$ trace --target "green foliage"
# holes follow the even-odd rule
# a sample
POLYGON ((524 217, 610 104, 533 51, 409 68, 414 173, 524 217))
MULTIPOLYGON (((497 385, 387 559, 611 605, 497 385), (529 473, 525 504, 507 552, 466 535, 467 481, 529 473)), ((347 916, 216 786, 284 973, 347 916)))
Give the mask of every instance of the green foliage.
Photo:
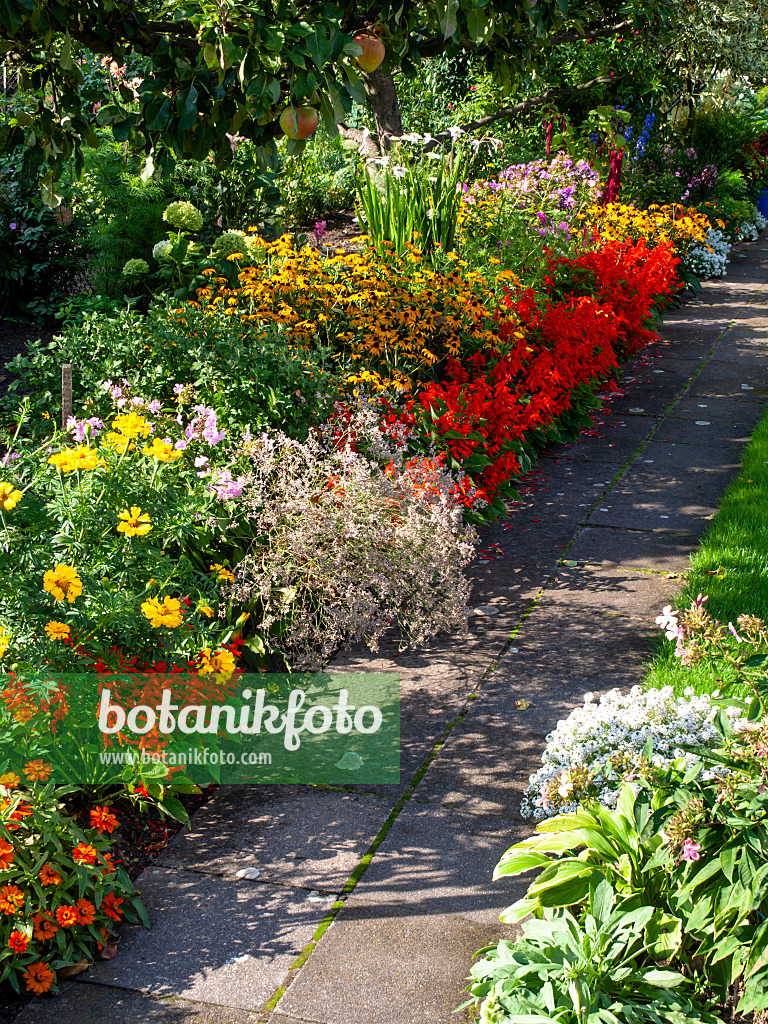
POLYGON ((745 111, 733 107, 696 110, 686 125, 688 141, 705 164, 714 164, 720 167, 729 169, 738 167, 744 161, 744 149, 755 137, 754 125, 745 111))
MULTIPOLYGON (((768 793, 764 752, 768 727, 760 721, 760 701, 739 705, 751 721, 736 734, 727 715, 721 709, 713 722, 721 740, 715 749, 693 748, 700 759, 686 770, 676 761, 665 773, 648 768, 643 779, 624 783, 616 810, 609 810, 595 803, 539 823, 535 836, 510 848, 497 866, 495 877, 538 871, 525 896, 505 911, 501 920, 519 921, 529 913, 552 922, 552 911, 567 919, 573 939, 577 936, 568 912, 589 932, 594 897, 601 885, 608 885, 620 916, 628 912, 641 933, 645 963, 664 962, 690 976, 693 967, 723 1004, 734 981, 741 980, 742 994, 737 1011, 744 1013, 768 1007, 768 793)), ((621 941, 619 918, 611 924, 617 941, 621 941)), ((647 757, 650 764, 653 742, 649 739, 647 757)), ((606 982, 593 979, 595 989, 606 982)))
MULTIPOLYGON (((2 891, 17 898, 18 910, 9 905, 0 919, 0 984, 8 983, 16 993, 32 991, 27 983, 31 965, 44 963, 54 971, 86 961, 92 963, 97 946, 104 947, 115 923, 121 919, 149 927, 148 915, 124 868, 112 864, 113 839, 92 824, 83 828, 62 802, 73 800, 73 791, 67 787, 33 784, 19 787, 2 784, 3 808, 0 823, 0 847, 3 851, 2 891), (27 945, 23 952, 8 945, 12 933, 26 937, 27 945), (71 915, 66 926, 60 924, 57 912, 71 915)), ((48 974, 38 992, 50 988, 54 978, 48 974)))
POLYGON ((446 255, 453 249, 461 208, 461 184, 466 176, 468 158, 460 150, 449 155, 433 151, 420 161, 410 161, 406 153, 403 159, 404 167, 393 164, 394 155, 390 156, 381 183, 368 171, 358 183, 358 194, 364 217, 364 226, 374 246, 383 254, 389 242, 401 256, 413 242, 428 257, 432 257, 440 250, 446 255))
POLYGON ((0 317, 46 317, 55 312, 61 302, 84 281, 89 253, 89 244, 81 224, 64 211, 55 214, 42 204, 37 188, 19 176, 19 156, 15 154, 0 161, 0 317))
MULTIPOLYGON (((26 142, 28 166, 44 168, 43 191, 46 202, 57 206, 55 183, 70 160, 79 174, 83 165, 83 144, 96 145, 92 109, 99 101, 97 124, 111 127, 115 138, 148 155, 147 172, 157 165, 167 170, 179 159, 201 160, 213 152, 218 166, 226 167, 232 160, 230 135, 237 132, 259 146, 264 160, 273 158, 280 111, 289 104, 315 103, 330 131, 365 95, 355 58, 361 53, 353 35, 374 27, 386 45, 385 73, 400 65, 407 75, 431 52, 458 51, 467 43, 487 48, 487 66, 505 89, 543 59, 548 34, 613 16, 613 4, 579 0, 542 0, 533 6, 523 0, 490 8, 482 1, 426 5, 410 0, 395 9, 368 3, 348 10, 310 1, 268 11, 240 1, 229 6, 224 17, 219 6, 200 0, 168 13, 167 20, 159 20, 152 3, 135 3, 128 12, 115 7, 106 23, 102 6, 94 0, 70 0, 53 8, 39 0, 6 0, 0 8, 0 47, 19 56, 26 99, 4 126, 0 146, 9 149, 26 142), (119 66, 128 54, 143 60, 142 75, 126 82, 117 66, 118 81, 100 84, 96 75, 86 84, 78 44, 112 55, 119 66)), ((291 145, 292 153, 302 150, 300 141, 291 145)))
POLYGON ((286 333, 277 328, 256 331, 240 319, 183 305, 177 314, 158 304, 144 317, 125 309, 113 314, 92 314, 66 327, 62 335, 48 344, 32 343, 28 355, 16 357, 10 367, 18 376, 3 404, 6 415, 15 416, 18 390, 29 391, 33 422, 45 411, 57 419, 60 414, 60 384, 61 364, 68 361, 74 366, 74 407, 91 415, 105 414, 110 405, 100 385, 104 379, 129 379, 136 390, 148 399, 174 401, 173 384, 192 385, 196 400, 215 408, 227 430, 278 428, 293 436, 306 436, 311 425, 326 418, 335 392, 335 379, 325 351, 317 346, 297 354, 286 333))
POLYGON ((332 138, 321 128, 309 143, 300 157, 286 157, 279 179, 284 218, 294 226, 310 226, 325 215, 336 211, 352 209, 355 197, 355 154, 343 144, 339 138, 332 138))
POLYGON ((681 1024, 685 1022, 716 1024, 718 1019, 690 999, 691 984, 682 974, 647 963, 645 933, 654 912, 650 905, 628 911, 615 907, 615 894, 606 879, 591 887, 582 921, 566 909, 547 912, 544 920, 533 920, 522 925, 523 938, 515 943, 504 941, 488 950, 486 958, 473 966, 470 989, 475 1001, 483 999, 482 1020, 486 1024, 524 1022, 528 1024, 585 1024, 598 1021, 613 1024, 681 1024))

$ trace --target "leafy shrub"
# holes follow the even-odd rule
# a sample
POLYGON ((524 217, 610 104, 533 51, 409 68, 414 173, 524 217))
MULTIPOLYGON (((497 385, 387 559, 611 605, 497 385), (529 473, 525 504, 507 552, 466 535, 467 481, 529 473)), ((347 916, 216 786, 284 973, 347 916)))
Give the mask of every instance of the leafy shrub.
POLYGON ((108 393, 99 386, 106 377, 119 383, 127 379, 139 395, 159 400, 166 405, 175 401, 174 384, 185 385, 197 402, 213 407, 227 430, 279 428, 292 435, 305 436, 311 425, 330 411, 334 390, 334 377, 328 366, 327 355, 321 347, 296 351, 286 330, 268 325, 258 328, 214 308, 204 312, 188 304, 172 310, 156 304, 145 318, 128 310, 107 314, 84 314, 82 321, 67 326, 63 334, 47 344, 32 343, 28 355, 16 357, 10 368, 18 376, 3 404, 7 416, 15 417, 19 389, 31 392, 32 427, 45 412, 57 419, 60 415, 60 364, 68 362, 73 365, 74 408, 78 413, 106 417, 113 406, 108 393))
POLYGON ((112 418, 111 429, 101 431, 99 419, 71 423, 77 443, 55 434, 38 443, 18 436, 4 462, 2 492, 0 611, 5 661, 33 674, 42 663, 59 671, 92 670, 96 665, 119 669, 127 658, 144 666, 194 664, 205 648, 217 649, 232 638, 233 629, 212 614, 219 607, 218 580, 206 558, 211 529, 204 524, 222 506, 205 469, 220 434, 213 411, 190 411, 186 432, 170 414, 148 420, 138 412, 158 412, 155 402, 133 406, 112 418))
POLYGON ((330 212, 353 209, 355 193, 355 154, 346 148, 340 139, 331 139, 322 127, 310 141, 300 158, 292 157, 285 158, 279 179, 283 217, 293 226, 309 225, 330 212))
MULTIPOLYGON (((89 825, 82 829, 75 818, 66 812, 61 801, 72 791, 31 781, 21 784, 19 777, 7 772, 0 777, 0 913, 0 983, 7 981, 15 991, 39 994, 55 988, 55 975, 59 970, 93 960, 95 952, 108 946, 117 921, 149 924, 148 916, 124 869, 113 864, 110 852, 112 832, 119 823, 111 808, 97 805, 89 814, 89 825)), ((48 774, 45 764, 32 762, 27 767, 28 779, 44 780, 48 774)))
POLYGON ((545 919, 526 922, 522 927, 523 938, 515 943, 504 941, 489 949, 487 957, 472 967, 473 982, 469 987, 475 1002, 481 1001, 481 1024, 503 1024, 518 1021, 556 1021, 560 1024, 582 1024, 586 1021, 609 1021, 613 1024, 681 1024, 682 1020, 696 1024, 718 1024, 718 1019, 690 998, 691 982, 677 971, 661 970, 646 961, 645 928, 653 916, 653 907, 645 906, 632 910, 614 909, 614 892, 605 879, 591 890, 582 922, 564 908, 545 912, 545 919))
POLYGON ((734 725, 722 710, 713 718, 719 741, 714 749, 694 748, 700 759, 687 769, 674 761, 665 772, 641 773, 633 783, 625 782, 615 811, 589 801, 578 810, 540 823, 532 837, 510 848, 497 866, 496 877, 538 871, 525 896, 503 912, 502 920, 519 921, 529 913, 540 919, 549 908, 567 908, 583 922, 594 888, 605 880, 612 886, 620 910, 650 909, 644 927, 648 956, 701 980, 724 1005, 735 981, 738 1014, 768 1008, 768 933, 766 884, 768 839, 768 768, 765 757, 768 733, 757 698, 749 705, 733 702, 745 717, 734 725))
POLYGON ((67 206, 53 211, 42 205, 37 181, 25 181, 19 175, 18 160, 6 157, 0 163, 0 315, 7 317, 22 316, 46 317, 52 315, 64 299, 75 291, 79 282, 83 281, 90 249, 81 221, 67 206))

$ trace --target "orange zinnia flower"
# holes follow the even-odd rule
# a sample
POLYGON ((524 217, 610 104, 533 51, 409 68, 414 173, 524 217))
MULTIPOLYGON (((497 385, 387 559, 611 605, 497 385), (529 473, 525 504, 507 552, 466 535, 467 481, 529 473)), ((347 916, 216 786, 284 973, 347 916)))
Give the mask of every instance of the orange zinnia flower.
POLYGON ((106 832, 111 833, 118 825, 118 820, 110 807, 102 807, 97 805, 96 808, 90 811, 91 823, 91 827, 98 829, 101 832, 106 832))
POLYGON ((92 924, 95 918, 96 910, 94 904, 83 898, 77 901, 76 908, 78 919, 78 923, 82 925, 88 925, 92 924))
POLYGON ((55 975, 43 961, 31 965, 23 975, 26 982, 26 989, 37 995, 43 994, 50 989, 55 980, 55 975))
POLYGON ((38 941, 48 941, 58 930, 58 926, 48 914, 42 911, 33 915, 32 919, 33 929, 33 937, 38 941))
POLYGON ((19 785, 20 781, 20 776, 13 772, 7 772, 0 775, 0 784, 8 788, 12 788, 19 785))
POLYGON ((123 899, 115 896, 114 892, 108 892, 103 899, 101 909, 105 914, 115 921, 119 921, 123 913, 120 909, 123 899))
POLYGON ((101 855, 105 865, 101 872, 103 877, 116 871, 116 868, 112 861, 112 857, 109 852, 105 852, 101 855))
POLYGON ((25 897, 22 891, 15 885, 5 885, 0 890, 0 911, 7 915, 13 915, 22 907, 25 901, 25 897))
POLYGON ((56 919, 62 927, 72 927, 79 923, 78 917, 79 917, 76 907, 68 905, 62 905, 56 909, 55 914, 56 919))
POLYGON ((8 942, 8 947, 14 952, 18 954, 23 954, 26 950, 29 942, 29 938, 25 933, 18 930, 13 930, 10 934, 8 942))
POLYGON ((72 854, 74 860, 78 863, 89 865, 95 865, 98 855, 96 849, 91 845, 81 842, 74 847, 72 854))
POLYGON ((41 781, 44 782, 48 780, 52 771, 52 767, 46 764, 43 760, 38 758, 29 762, 24 766, 23 770, 29 782, 41 781))
POLYGON ((14 848, 6 841, 0 838, 0 870, 7 870, 13 861, 14 857, 14 848))
POLYGON ((62 881, 62 876, 55 871, 50 864, 46 863, 42 867, 39 872, 39 877, 43 886, 50 885, 59 885, 62 881))

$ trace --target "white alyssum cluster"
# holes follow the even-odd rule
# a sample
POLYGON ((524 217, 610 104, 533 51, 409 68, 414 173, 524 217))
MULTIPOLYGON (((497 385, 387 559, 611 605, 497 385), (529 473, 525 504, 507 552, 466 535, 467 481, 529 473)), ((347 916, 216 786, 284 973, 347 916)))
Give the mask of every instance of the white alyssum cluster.
POLYGON ((740 223, 737 233, 737 239, 739 242, 746 241, 755 241, 758 237, 758 230, 755 223, 748 221, 740 223))
POLYGON ((765 217, 758 211, 753 218, 753 222, 755 227, 758 232, 763 230, 768 224, 768 219, 765 217))
MULTIPOLYGON (((650 736, 653 746, 652 765, 663 770, 674 760, 683 758, 687 766, 695 761, 695 755, 683 749, 683 745, 709 746, 714 744, 717 734, 712 721, 718 709, 707 695, 696 695, 689 687, 682 698, 675 698, 672 686, 645 691, 636 685, 626 694, 615 688, 599 698, 591 692, 585 695, 583 708, 576 709, 549 734, 542 758, 543 766, 531 776, 522 800, 522 816, 540 820, 577 809, 580 797, 592 794, 607 807, 615 806, 624 779, 634 777, 642 766, 643 749, 650 736)), ((738 709, 725 708, 735 727, 741 720, 738 709)))
POLYGON ((731 245, 724 233, 718 229, 710 228, 707 233, 705 242, 696 243, 690 247, 684 260, 691 270, 700 280, 723 276, 726 272, 726 266, 730 261, 728 257, 731 249, 731 245))

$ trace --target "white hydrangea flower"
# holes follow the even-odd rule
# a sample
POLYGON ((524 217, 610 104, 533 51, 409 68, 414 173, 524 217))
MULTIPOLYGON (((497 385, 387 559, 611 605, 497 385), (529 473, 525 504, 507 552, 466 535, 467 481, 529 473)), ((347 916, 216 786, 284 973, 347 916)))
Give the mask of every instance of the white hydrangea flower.
POLYGON ((167 239, 158 242, 153 248, 152 255, 158 261, 166 258, 168 253, 172 246, 172 242, 167 239))

